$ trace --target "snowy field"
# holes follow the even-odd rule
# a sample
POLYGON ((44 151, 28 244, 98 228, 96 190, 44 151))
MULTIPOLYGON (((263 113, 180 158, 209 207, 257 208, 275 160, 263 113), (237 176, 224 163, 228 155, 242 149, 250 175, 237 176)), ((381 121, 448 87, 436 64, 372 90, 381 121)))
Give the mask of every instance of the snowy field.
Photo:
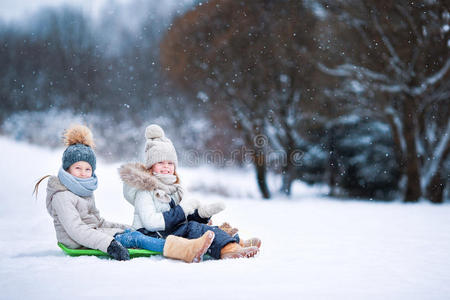
MULTIPOLYGON (((324 191, 296 183, 293 199, 278 198, 271 201, 259 200, 252 171, 219 171, 206 168, 180 170, 183 181, 197 199, 224 199, 228 208, 215 217, 215 224, 226 220, 241 230, 241 237, 259 236, 263 241, 260 255, 253 259, 225 260, 208 260, 198 264, 188 264, 159 257, 139 258, 124 262, 88 257, 71 258, 63 254, 57 246, 52 222, 45 209, 45 180, 37 201, 31 195, 35 180, 46 174, 57 174, 63 149, 49 150, 0 138, 1 192, 0 217, 0 299, 261 299, 450 299, 450 205, 435 206, 425 203, 406 205, 397 203, 360 202, 352 200, 331 200, 324 196, 324 191)), ((117 171, 118 164, 108 165, 99 160, 98 165, 99 188, 96 194, 98 208, 106 219, 128 223, 132 222, 132 208, 123 198, 117 171)), ((276 184, 276 178, 271 178, 271 184, 276 184)))

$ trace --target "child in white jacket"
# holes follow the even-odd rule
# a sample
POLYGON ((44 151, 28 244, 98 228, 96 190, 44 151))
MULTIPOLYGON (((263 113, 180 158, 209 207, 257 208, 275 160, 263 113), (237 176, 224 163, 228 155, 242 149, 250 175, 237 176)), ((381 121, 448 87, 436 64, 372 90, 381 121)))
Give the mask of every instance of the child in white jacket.
POLYGON ((138 231, 150 236, 166 238, 169 234, 189 238, 198 238, 209 230, 215 232, 215 237, 207 252, 212 257, 217 259, 226 258, 252 257, 258 253, 259 248, 254 246, 239 245, 239 237, 229 235, 219 228, 206 225, 212 216, 224 209, 224 204, 218 203, 202 204, 195 200, 183 198, 183 188, 179 183, 179 179, 176 173, 177 155, 172 143, 164 134, 162 128, 157 125, 149 125, 146 130, 145 164, 134 163, 123 165, 119 170, 120 176, 124 184, 124 196, 135 208, 133 226, 138 231))
POLYGON ((129 254, 127 248, 142 248, 163 253, 164 256, 189 262, 199 262, 214 239, 214 234, 211 230, 194 240, 189 240, 174 236, 168 236, 166 240, 149 237, 139 232, 132 230, 130 226, 106 221, 101 217, 96 207, 93 193, 97 187, 97 178, 94 172, 96 168, 96 157, 93 148, 94 144, 91 131, 86 126, 76 125, 65 132, 65 142, 67 146, 62 159, 62 165, 57 176, 44 176, 34 187, 37 194, 39 183, 44 179, 49 177, 46 201, 48 213, 52 216, 57 240, 70 248, 86 247, 100 250, 107 253, 113 258, 119 260, 129 260, 129 254))

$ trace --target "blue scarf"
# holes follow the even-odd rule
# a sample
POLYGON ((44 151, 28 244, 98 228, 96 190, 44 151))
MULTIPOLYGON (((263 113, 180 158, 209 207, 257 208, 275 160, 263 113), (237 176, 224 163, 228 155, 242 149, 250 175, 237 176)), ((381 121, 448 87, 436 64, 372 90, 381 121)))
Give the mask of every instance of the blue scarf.
POLYGON ((61 167, 58 173, 58 177, 61 183, 69 190, 75 194, 83 197, 92 196, 93 191, 97 189, 98 179, 94 173, 91 178, 78 178, 74 176, 67 172, 61 167))

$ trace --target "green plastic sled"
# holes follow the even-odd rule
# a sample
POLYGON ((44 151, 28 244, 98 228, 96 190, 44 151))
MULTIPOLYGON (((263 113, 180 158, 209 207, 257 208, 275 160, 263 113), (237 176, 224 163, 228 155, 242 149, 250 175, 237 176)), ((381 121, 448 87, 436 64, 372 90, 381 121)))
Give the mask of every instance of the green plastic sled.
MULTIPOLYGON (((75 257, 80 256, 93 256, 104 257, 108 257, 110 256, 106 253, 102 251, 94 249, 84 248, 76 249, 72 249, 67 247, 63 244, 58 242, 58 245, 67 255, 75 257)), ((129 254, 130 254, 130 258, 143 257, 148 257, 154 255, 161 255, 161 253, 144 249, 140 249, 128 248, 129 254)))

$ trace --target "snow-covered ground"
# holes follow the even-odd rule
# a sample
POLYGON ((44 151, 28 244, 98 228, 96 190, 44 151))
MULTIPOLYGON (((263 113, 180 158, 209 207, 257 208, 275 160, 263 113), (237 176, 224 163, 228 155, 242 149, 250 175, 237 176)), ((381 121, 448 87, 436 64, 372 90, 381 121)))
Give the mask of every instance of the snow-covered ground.
MULTIPOLYGON (((216 224, 225 220, 240 228, 242 237, 259 236, 263 242, 260 255, 253 259, 225 260, 208 260, 198 264, 188 264, 159 257, 139 258, 124 262, 88 257, 73 258, 64 255, 57 247, 52 222, 46 211, 44 198, 46 182, 41 185, 41 191, 36 201, 31 195, 34 184, 40 176, 57 173, 63 149, 48 150, 0 137, 1 186, 0 191, 0 299, 268 299, 450 299, 450 205, 435 206, 425 203, 406 205, 397 202, 391 203, 363 202, 352 200, 333 200, 323 196, 323 190, 308 187, 299 183, 295 184, 293 199, 277 198, 271 201, 259 200, 251 170, 214 170, 209 168, 181 169, 181 177, 197 198, 206 200, 223 199, 228 207, 214 218, 216 224)), ((100 160, 98 164, 99 189, 96 194, 98 207, 105 218, 127 223, 132 222, 132 208, 123 198, 117 171, 118 164, 108 165, 100 160)))

